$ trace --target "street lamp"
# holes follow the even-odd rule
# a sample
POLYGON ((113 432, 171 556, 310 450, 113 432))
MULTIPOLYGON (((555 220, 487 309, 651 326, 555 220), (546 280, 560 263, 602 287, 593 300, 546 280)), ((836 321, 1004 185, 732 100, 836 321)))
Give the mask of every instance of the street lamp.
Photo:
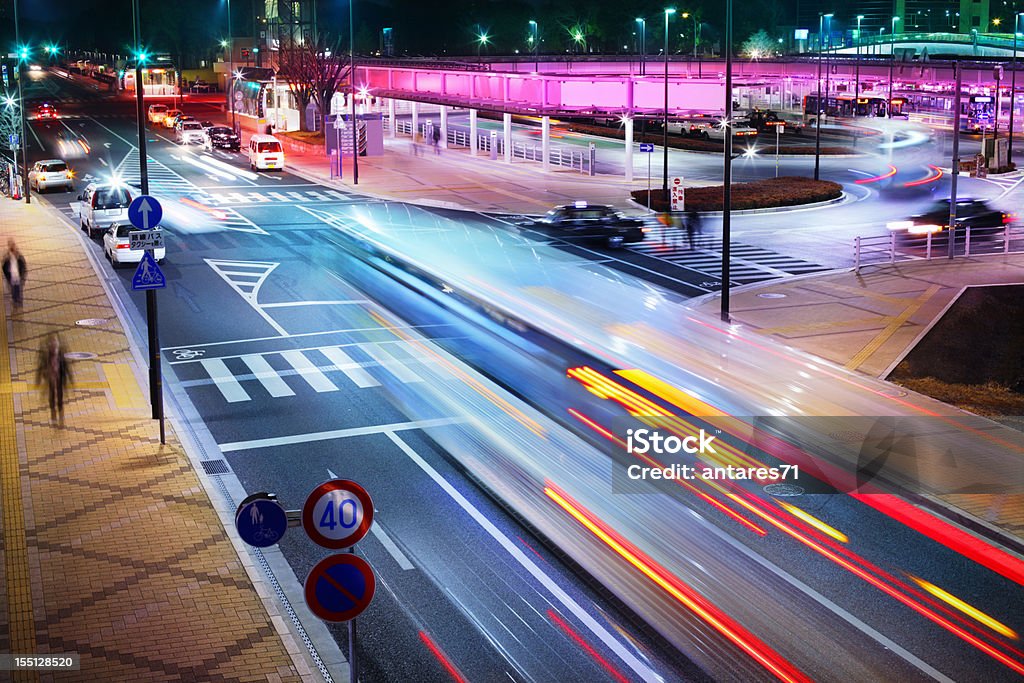
POLYGON ((645 75, 645 63, 646 41, 646 19, 638 17, 634 21, 639 25, 640 33, 639 43, 640 65, 640 75, 645 75))
POLYGON ((236 119, 234 91, 236 82, 233 65, 233 51, 232 32, 231 9, 231 0, 226 0, 227 18, 227 36, 226 40, 222 41, 222 46, 227 50, 228 58, 228 80, 226 84, 231 85, 228 89, 229 105, 231 114, 232 126, 233 131, 238 132, 236 119))
POLYGON ((1020 18, 1024 13, 1015 13, 1014 20, 1013 61, 1011 80, 1011 94, 1008 149, 1007 156, 1007 160, 1008 164, 1012 164, 1012 158, 1014 131, 1014 117, 1016 98, 1016 80, 1017 58, 1017 48, 1020 18))
POLYGON ((895 52, 895 38, 896 24, 901 18, 895 15, 891 20, 890 51, 889 74, 888 99, 887 106, 887 115, 889 119, 893 119, 892 110, 893 87, 895 52))
POLYGON ((535 72, 539 72, 539 59, 538 55, 539 47, 539 27, 536 20, 529 20, 529 24, 532 32, 531 37, 532 44, 535 60, 535 72))
POLYGON ((820 144, 821 120, 823 112, 827 107, 827 95, 823 93, 822 84, 822 58, 824 50, 824 14, 819 14, 818 54, 817 63, 817 93, 815 109, 816 121, 815 146, 814 180, 820 180, 820 144))
MULTIPOLYGON (((22 83, 23 65, 29 54, 27 48, 21 46, 18 51, 19 59, 17 64, 18 100, 20 111, 20 140, 22 155, 22 167, 23 191, 26 203, 30 203, 29 172, 27 158, 25 101, 23 96, 22 83)), ((18 0, 13 0, 14 11, 15 39, 16 44, 20 45, 20 31, 18 15, 18 0)))
POLYGON ((861 52, 861 23, 865 16, 863 15, 856 15, 857 25, 857 32, 856 55, 857 57, 855 69, 855 107, 856 105, 856 100, 859 99, 859 71, 861 52))
POLYGON ((477 45, 478 61, 482 61, 481 54, 481 50, 483 46, 489 42, 490 38, 486 31, 482 30, 478 24, 477 27, 477 31, 478 31, 476 39, 477 45))
POLYGON ((680 16, 685 19, 690 18, 693 20, 694 28, 694 34, 693 53, 696 58, 699 39, 699 26, 695 14, 690 12, 684 12, 680 16))
POLYGON ((666 8, 664 11, 664 48, 663 52, 664 64, 664 105, 663 128, 663 199, 668 202, 668 113, 669 99, 668 76, 669 71, 668 66, 668 59, 669 17, 677 12, 675 8, 666 8))

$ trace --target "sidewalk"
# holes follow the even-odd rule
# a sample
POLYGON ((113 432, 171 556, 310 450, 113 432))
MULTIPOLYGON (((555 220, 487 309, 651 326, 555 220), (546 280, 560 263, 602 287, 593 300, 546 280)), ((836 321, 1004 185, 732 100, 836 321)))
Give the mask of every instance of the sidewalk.
MULTIPOLYGON (((861 273, 846 270, 747 286, 732 292, 730 310, 734 322, 845 367, 875 377, 885 378, 967 286, 1024 283, 1024 254, 1011 254, 905 263, 861 268, 861 273)), ((941 496, 941 503, 954 509, 955 516, 993 528, 1024 542, 1024 494, 1004 495, 966 494, 941 496)), ((711 295, 697 307, 716 318, 720 311, 720 298, 711 295)))
POLYGON ((287 631, 272 593, 253 581, 259 576, 248 555, 238 553, 168 422, 167 444, 162 447, 141 380, 146 374, 132 355, 128 338, 73 228, 63 224, 51 209, 3 199, 0 203, 0 244, 12 236, 21 247, 28 264, 24 308, 12 314, 8 295, 0 307, 0 494, 2 498, 2 578, 7 590, 0 614, 0 653, 80 653, 80 671, 14 673, 14 681, 160 681, 316 681, 302 646, 287 631), (66 400, 66 427, 51 426, 45 398, 35 383, 36 353, 50 333, 58 333, 70 351, 86 355, 72 362, 74 383, 66 400))

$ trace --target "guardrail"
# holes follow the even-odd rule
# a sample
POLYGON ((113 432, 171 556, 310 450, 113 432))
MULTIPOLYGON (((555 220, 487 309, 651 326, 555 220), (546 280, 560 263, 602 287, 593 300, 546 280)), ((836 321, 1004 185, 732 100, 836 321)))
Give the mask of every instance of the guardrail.
MULTIPOLYGON (((949 256, 949 245, 948 230, 938 233, 928 233, 922 237, 910 238, 898 236, 896 231, 884 236, 854 237, 854 269, 857 273, 862 266, 911 261, 928 261, 949 256)), ((998 230, 988 227, 958 227, 953 240, 953 257, 967 257, 979 255, 1005 253, 1024 253, 1024 226, 1009 224, 998 230)))

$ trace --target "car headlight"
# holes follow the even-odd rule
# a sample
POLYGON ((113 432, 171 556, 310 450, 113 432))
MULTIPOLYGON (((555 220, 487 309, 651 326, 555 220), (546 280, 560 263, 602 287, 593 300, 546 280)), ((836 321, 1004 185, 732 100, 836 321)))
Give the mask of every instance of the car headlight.
POLYGON ((945 228, 943 226, 932 224, 912 224, 908 230, 909 234, 916 235, 926 235, 930 233, 932 234, 940 232, 945 228))

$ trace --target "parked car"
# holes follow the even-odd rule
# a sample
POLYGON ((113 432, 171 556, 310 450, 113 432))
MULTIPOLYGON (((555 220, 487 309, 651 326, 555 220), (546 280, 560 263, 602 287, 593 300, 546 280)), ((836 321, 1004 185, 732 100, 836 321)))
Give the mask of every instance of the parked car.
POLYGON ((214 126, 204 130, 204 149, 211 151, 214 149, 225 149, 236 152, 240 151, 240 138, 231 128, 224 126, 214 126))
POLYGON ((165 127, 169 129, 174 127, 177 118, 183 115, 183 111, 176 109, 169 109, 166 113, 162 123, 165 127))
POLYGON ((173 124, 172 128, 176 135, 179 134, 183 124, 190 121, 198 123, 195 118, 191 116, 186 114, 182 114, 175 118, 174 126, 173 124))
POLYGON ((192 120, 183 120, 177 127, 178 142, 182 144, 203 144, 204 138, 202 125, 198 121, 192 120))
POLYGON ((54 186, 63 187, 65 191, 71 191, 73 187, 73 175, 65 161, 58 159, 50 159, 36 162, 29 173, 29 186, 39 192, 43 192, 54 186))
POLYGON ((80 202, 79 216, 81 230, 86 231, 91 238, 94 232, 102 230, 115 223, 128 222, 127 211, 132 199, 131 193, 125 186, 108 183, 90 183, 78 198, 80 202))
POLYGON ((212 85, 200 79, 195 80, 189 88, 191 92, 200 93, 207 93, 211 92, 213 88, 212 85))
MULTIPOLYGON (((948 242, 948 226, 950 214, 950 198, 936 201, 926 212, 912 216, 905 220, 888 222, 887 227, 902 242, 923 242, 931 233, 933 242, 948 242)), ((1002 235, 1006 225, 1015 221, 1015 216, 993 207, 984 199, 958 198, 956 205, 956 224, 958 228, 971 228, 972 240, 976 237, 990 237, 1002 235)), ((965 239, 966 231, 958 231, 957 240, 965 239)))
POLYGON ((712 117, 708 116, 674 121, 670 121, 668 125, 668 132, 685 135, 692 138, 724 140, 726 128, 731 128, 734 139, 757 137, 758 130, 742 120, 734 120, 733 125, 727 127, 722 125, 722 117, 712 117))
MULTIPOLYGON (((111 261, 113 267, 118 268, 123 263, 136 263, 140 262, 145 251, 144 249, 130 249, 129 233, 137 229, 129 223, 117 223, 110 226, 104 235, 103 240, 104 255, 111 261)), ((161 247, 154 250, 153 258, 158 262, 162 262, 166 255, 166 247, 161 247)))
POLYGON ((250 166, 252 170, 268 169, 283 170, 285 157, 282 144, 278 139, 270 135, 257 134, 250 137, 249 152, 250 166))
POLYGON ((209 121, 200 121, 201 125, 204 132, 215 125, 213 122, 209 121))
POLYGON ((163 104, 152 104, 148 110, 147 117, 150 123, 155 124, 162 124, 168 113, 168 107, 163 104))
POLYGON ((547 233, 562 237, 582 238, 603 240, 609 247, 616 248, 625 243, 635 243, 643 240, 646 232, 645 223, 640 219, 627 217, 612 207, 605 205, 596 205, 580 201, 573 204, 560 206, 553 209, 540 219, 519 224, 523 227, 538 229, 547 233))

